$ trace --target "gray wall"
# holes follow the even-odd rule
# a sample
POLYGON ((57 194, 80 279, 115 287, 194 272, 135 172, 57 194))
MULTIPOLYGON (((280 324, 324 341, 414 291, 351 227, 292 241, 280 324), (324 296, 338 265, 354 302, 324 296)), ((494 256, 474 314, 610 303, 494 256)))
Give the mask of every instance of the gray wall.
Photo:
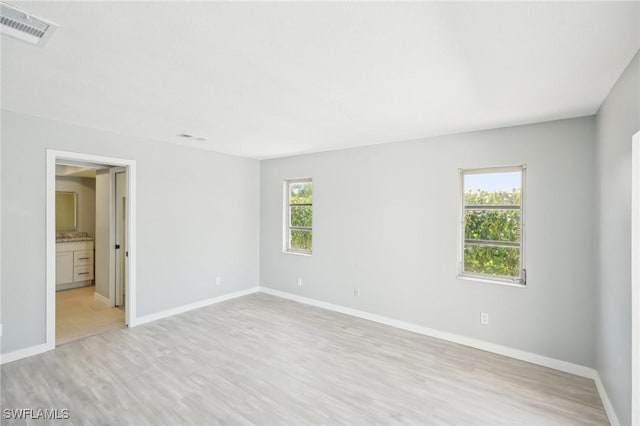
POLYGON ((539 124, 271 160, 261 162, 261 284, 268 287, 445 331, 475 338, 591 367, 595 366, 594 319, 595 295, 593 235, 595 118, 586 117, 539 124), (526 194, 528 289, 456 279, 457 225, 459 202, 459 168, 519 164, 528 164, 526 194), (303 177, 314 178, 314 254, 310 257, 282 253, 283 179, 303 177), (480 312, 490 313, 490 326, 480 326, 480 312), (355 297, 352 290, 360 287, 361 297, 355 297), (297 287, 297 277, 303 277, 303 287, 297 287))
POLYGON ((137 160, 137 255, 138 315, 144 315, 259 285, 259 162, 181 146, 151 141, 80 127, 2 110, 2 322, 4 326, 2 349, 5 353, 45 342, 45 180, 46 148, 50 148, 133 159, 137 160), (222 275, 222 286, 215 286, 216 275, 222 275))
POLYGON ((632 137, 640 128, 640 53, 636 55, 618 81, 601 107, 597 115, 597 172, 598 177, 597 196, 599 222, 598 245, 598 319, 596 331, 597 337, 597 368, 619 420, 622 425, 631 424, 631 157, 632 137))
POLYGON ((86 232, 91 236, 95 236, 96 202, 96 180, 91 178, 74 177, 66 176, 56 176, 56 191, 65 191, 77 193, 78 210, 77 225, 77 231, 82 232, 86 232))

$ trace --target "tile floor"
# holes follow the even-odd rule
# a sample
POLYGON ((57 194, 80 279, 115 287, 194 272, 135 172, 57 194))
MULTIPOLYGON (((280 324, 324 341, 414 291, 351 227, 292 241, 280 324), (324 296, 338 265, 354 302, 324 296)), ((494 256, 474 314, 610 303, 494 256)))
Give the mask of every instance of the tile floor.
POLYGON ((124 326, 124 310, 110 307, 103 302, 94 298, 95 286, 84 287, 56 292, 56 342, 57 346, 85 337, 93 335, 124 326))

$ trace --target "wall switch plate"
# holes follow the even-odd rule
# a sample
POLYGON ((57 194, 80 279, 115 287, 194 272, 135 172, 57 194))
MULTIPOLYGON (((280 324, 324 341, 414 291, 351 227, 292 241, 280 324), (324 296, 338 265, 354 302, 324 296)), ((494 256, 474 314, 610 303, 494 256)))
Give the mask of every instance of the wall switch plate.
POLYGON ((298 278, 297 283, 299 287, 302 287, 302 278, 298 278))
POLYGON ((490 324, 489 323, 489 314, 487 313, 481 313, 480 320, 481 324, 486 325, 490 324))
POLYGON ((0 326, 0 338, 3 334, 3 327, 1 323, 0 326))
POLYGON ((355 287, 354 290, 354 296, 360 296, 360 292, 359 288, 355 287))
POLYGON ((219 276, 217 276, 215 281, 216 285, 221 285, 221 277, 219 276))

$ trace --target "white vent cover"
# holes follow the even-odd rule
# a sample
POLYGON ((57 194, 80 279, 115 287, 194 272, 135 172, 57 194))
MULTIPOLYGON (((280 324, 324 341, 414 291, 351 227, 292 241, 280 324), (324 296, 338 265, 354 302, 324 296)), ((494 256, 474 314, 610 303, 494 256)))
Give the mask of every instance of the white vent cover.
POLYGON ((195 135, 184 132, 177 135, 176 136, 180 138, 187 139, 192 139, 196 141, 200 141, 200 142, 208 140, 207 138, 199 136, 195 136, 195 135))
POLYGON ((4 2, 0 2, 0 32, 13 38, 24 41, 30 44, 42 47, 57 29, 58 25, 44 19, 35 16, 10 4, 4 2))

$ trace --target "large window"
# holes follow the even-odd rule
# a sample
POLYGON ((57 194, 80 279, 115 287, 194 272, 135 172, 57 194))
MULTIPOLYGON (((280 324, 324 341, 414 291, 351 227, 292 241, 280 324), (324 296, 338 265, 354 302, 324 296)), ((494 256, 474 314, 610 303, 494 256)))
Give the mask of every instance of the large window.
POLYGON ((462 204, 459 273, 461 277, 473 278, 520 285, 526 285, 526 270, 524 264, 524 196, 525 166, 507 167, 461 170, 462 204))
POLYGON ((285 181, 285 197, 286 201, 285 210, 285 250, 289 252, 305 254, 312 254, 312 232, 313 204, 313 183, 311 178, 307 179, 298 179, 285 181))

